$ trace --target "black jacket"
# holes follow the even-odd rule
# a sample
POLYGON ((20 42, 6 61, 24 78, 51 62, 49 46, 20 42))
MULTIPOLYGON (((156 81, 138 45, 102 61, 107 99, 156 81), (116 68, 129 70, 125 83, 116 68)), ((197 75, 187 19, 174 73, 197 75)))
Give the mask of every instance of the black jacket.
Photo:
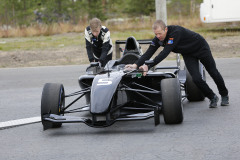
POLYGON ((100 33, 98 37, 94 37, 90 29, 90 26, 87 26, 85 30, 85 35, 86 47, 89 60, 91 63, 94 59, 98 59, 101 62, 105 60, 108 54, 111 54, 113 50, 112 46, 112 42, 110 38, 110 31, 104 26, 101 27, 100 33))
POLYGON ((145 60, 149 60, 152 56, 161 45, 165 48, 154 58, 154 65, 158 64, 160 62, 168 56, 171 51, 175 53, 179 53, 183 55, 198 54, 198 53, 202 48, 207 47, 208 47, 208 45, 204 38, 200 35, 183 27, 170 25, 169 27, 168 25, 168 29, 166 37, 163 42, 161 41, 156 37, 152 40, 152 44, 149 47, 145 53, 136 63, 138 67, 144 64, 145 60))

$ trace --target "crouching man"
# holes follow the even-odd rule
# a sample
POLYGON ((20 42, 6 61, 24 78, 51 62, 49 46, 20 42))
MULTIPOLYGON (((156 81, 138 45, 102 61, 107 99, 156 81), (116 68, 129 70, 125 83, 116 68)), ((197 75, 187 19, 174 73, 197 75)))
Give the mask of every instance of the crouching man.
POLYGON ((97 18, 94 18, 90 20, 90 24, 85 30, 85 34, 86 48, 88 56, 89 62, 100 62, 101 66, 104 67, 108 61, 112 59, 112 51, 113 53, 112 41, 110 38, 110 31, 106 27, 101 25, 101 21, 97 18))

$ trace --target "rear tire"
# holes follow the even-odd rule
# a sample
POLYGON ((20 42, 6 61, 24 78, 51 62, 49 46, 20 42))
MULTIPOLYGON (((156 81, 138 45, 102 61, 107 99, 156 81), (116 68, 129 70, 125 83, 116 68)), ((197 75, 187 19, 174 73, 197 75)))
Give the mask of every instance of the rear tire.
POLYGON ((165 123, 168 124, 178 124, 182 122, 183 120, 183 115, 182 98, 180 84, 179 80, 176 78, 170 78, 166 79, 163 79, 161 82, 162 102, 162 111, 164 118, 165 123))
MULTIPOLYGON (((185 91, 186 91, 187 99, 190 101, 203 101, 205 98, 204 94, 201 91, 196 85, 193 81, 191 76, 187 69, 186 70, 186 76, 185 91)), ((201 63, 200 62, 199 70, 200 68, 200 73, 202 73, 202 77, 204 81, 206 80, 205 71, 201 63)))
POLYGON ((65 102, 65 97, 64 88, 62 84, 50 83, 46 83, 44 86, 42 93, 41 106, 41 118, 44 129, 53 128, 58 128, 62 126, 62 123, 56 123, 48 121, 46 121, 43 119, 44 115, 45 115, 53 114, 60 115, 63 108, 64 108, 65 102))

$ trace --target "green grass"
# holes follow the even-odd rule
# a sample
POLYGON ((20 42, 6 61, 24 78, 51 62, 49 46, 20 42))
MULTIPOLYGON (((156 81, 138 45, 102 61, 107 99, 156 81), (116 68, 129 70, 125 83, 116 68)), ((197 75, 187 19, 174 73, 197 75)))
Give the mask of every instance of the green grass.
MULTIPOLYGON (((67 34, 47 36, 32 37, 12 38, 0 38, 0 41, 5 42, 7 43, 1 44, 0 45, 0 50, 2 51, 6 51, 27 50, 31 50, 48 49, 52 49, 62 47, 69 47, 77 45, 85 45, 85 41, 83 33, 77 33, 75 34, 67 34)), ((149 39, 153 37, 154 36, 152 32, 148 30, 145 30, 141 31, 135 31, 115 32, 111 32, 111 37, 114 43, 117 40, 126 40, 128 36, 133 36, 137 39, 149 39)))
POLYGON ((221 27, 211 26, 207 26, 209 27, 206 27, 196 28, 192 30, 194 31, 201 34, 202 36, 206 38, 206 37, 210 37, 211 38, 216 39, 220 37, 231 36, 240 36, 240 27, 227 27, 219 26, 221 27))
MULTIPOLYGON (((32 37, 4 38, 0 38, 0 42, 7 42, 5 43, 0 43, 0 51, 6 51, 27 50, 38 50, 53 49, 57 49, 61 47, 69 47, 79 45, 85 45, 85 41, 83 32, 81 33, 75 33, 54 35, 46 36, 32 37)), ((116 31, 112 31, 111 34, 111 39, 113 40, 113 44, 116 40, 126 40, 129 36, 133 36, 137 39, 151 39, 155 36, 154 35, 151 29, 147 30, 134 30, 116 31)), ((208 37, 215 39, 225 36, 240 36, 240 29, 231 29, 227 30, 223 28, 196 28, 191 30, 200 33, 203 37, 207 38, 208 37)))
POLYGON ((47 36, 34 37, 20 38, 0 38, 0 41, 5 42, 7 43, 1 44, 0 45, 0 50, 5 51, 25 50, 31 50, 48 49, 52 49, 62 47, 78 45, 83 44, 82 36, 81 36, 77 34, 74 34, 70 36, 59 35, 47 36))
MULTIPOLYGON (((51 25, 35 26, 25 28, 21 28, 17 27, 10 30, 8 34, 7 34, 9 38, 0 38, 0 42, 7 42, 5 43, 0 43, 0 51, 30 50, 49 49, 55 49, 61 47, 69 47, 79 45, 85 45, 84 34, 84 28, 89 24, 79 24, 75 25, 67 24, 53 24, 51 25), (57 33, 61 33, 63 34, 53 35, 57 33), (21 33, 26 33, 26 35, 22 35, 21 33), (39 35, 48 35, 46 36, 37 36, 39 35), (68 32, 75 32, 73 34, 68 32)), ((168 22, 169 25, 179 25, 187 28, 201 34, 203 37, 217 39, 221 37, 228 36, 240 36, 240 30, 239 23, 221 23, 205 24, 201 22, 198 16, 194 17, 170 18, 169 17, 168 22)), ((142 21, 127 21, 120 24, 108 24, 107 26, 111 32, 111 38, 114 44, 116 40, 126 40, 129 36, 133 36, 137 39, 153 39, 154 35, 151 28, 152 23, 155 20, 153 16, 152 18, 142 21)), ((5 35, 5 31, 0 30, 0 37, 8 37, 5 35)))
POLYGON ((113 41, 120 40, 126 40, 128 37, 133 36, 137 39, 151 39, 155 36, 154 35, 152 31, 153 30, 136 30, 138 31, 132 30, 128 30, 130 31, 124 31, 118 32, 120 31, 116 32, 111 32, 111 37, 113 41))

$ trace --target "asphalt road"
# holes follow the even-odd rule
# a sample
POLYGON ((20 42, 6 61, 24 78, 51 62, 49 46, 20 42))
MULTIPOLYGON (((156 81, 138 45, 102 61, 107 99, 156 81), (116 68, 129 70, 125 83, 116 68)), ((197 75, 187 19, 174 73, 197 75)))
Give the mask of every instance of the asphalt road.
MULTIPOLYGON (((221 73, 230 92, 230 106, 226 107, 219 106, 215 109, 208 109, 208 99, 202 102, 189 103, 188 101, 184 101, 184 120, 182 124, 178 125, 165 125, 161 116, 161 124, 155 127, 153 119, 144 121, 118 122, 107 128, 91 128, 83 124, 63 124, 62 128, 43 131, 41 123, 37 123, 23 126, 0 130, 0 160, 31 159, 40 160, 41 159, 61 160, 65 159, 72 160, 101 160, 160 160, 193 160, 235 160, 240 158, 240 129, 239 124, 240 111, 239 107, 240 101, 239 97, 240 85, 240 58, 230 59, 216 59, 218 68, 221 73)), ((84 74, 85 65, 73 66, 42 67, 34 68, 12 68, 0 69, 0 122, 31 117, 40 116, 40 105, 42 88, 45 83, 50 82, 56 82, 63 83, 65 88, 65 92, 70 93, 79 89, 78 80, 79 75, 84 74)), ((213 90, 217 92, 216 87, 211 78, 207 75, 207 81, 213 90)), ((161 65, 170 65, 175 63, 175 61, 166 61, 161 65)), ((76 105, 85 104, 83 100, 76 105)))

